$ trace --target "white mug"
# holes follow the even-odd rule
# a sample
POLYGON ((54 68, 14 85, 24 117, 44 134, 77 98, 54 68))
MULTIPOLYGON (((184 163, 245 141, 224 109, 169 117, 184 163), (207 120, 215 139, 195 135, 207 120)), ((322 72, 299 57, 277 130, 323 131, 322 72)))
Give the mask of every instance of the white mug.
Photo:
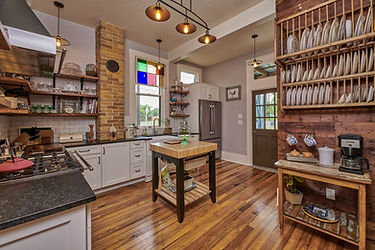
POLYGON ((298 141, 294 135, 290 133, 289 133, 287 137, 286 138, 287 143, 291 146, 295 145, 299 142, 298 141))
POLYGON ((313 136, 310 134, 306 134, 306 135, 304 139, 304 143, 309 147, 311 147, 317 145, 317 143, 313 136))
POLYGON ((352 37, 352 20, 346 20, 345 23, 345 38, 349 38, 352 37))

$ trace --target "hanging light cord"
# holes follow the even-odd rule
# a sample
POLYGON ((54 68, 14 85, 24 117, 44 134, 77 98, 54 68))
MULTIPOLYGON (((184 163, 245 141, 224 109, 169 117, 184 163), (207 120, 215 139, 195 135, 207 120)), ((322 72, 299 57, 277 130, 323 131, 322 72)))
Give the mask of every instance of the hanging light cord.
POLYGON ((160 41, 158 41, 158 64, 160 64, 160 41))
POLYGON ((206 29, 208 32, 210 29, 205 21, 198 15, 194 12, 192 10, 192 0, 190 0, 190 9, 184 6, 182 0, 179 2, 178 2, 175 0, 169 0, 169 1, 182 8, 183 8, 186 13, 180 10, 163 0, 158 0, 158 2, 160 2, 177 12, 183 16, 186 16, 187 19, 189 19, 195 23, 206 29), (188 15, 188 13, 195 16, 197 19, 194 18, 188 15))
POLYGON ((57 33, 59 36, 60 32, 60 7, 58 7, 58 22, 57 33))
POLYGON ((256 50, 255 51, 256 47, 255 42, 256 37, 254 37, 254 45, 253 46, 254 50, 254 54, 253 52, 254 56, 254 60, 255 60, 255 56, 256 50))

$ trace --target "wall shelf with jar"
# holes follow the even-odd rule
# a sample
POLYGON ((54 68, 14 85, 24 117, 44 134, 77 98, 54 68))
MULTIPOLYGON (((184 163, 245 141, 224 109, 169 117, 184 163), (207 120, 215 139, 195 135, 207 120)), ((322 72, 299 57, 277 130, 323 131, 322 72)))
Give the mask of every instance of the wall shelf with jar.
POLYGON ((281 88, 281 109, 306 109, 375 106, 374 95, 375 82, 374 77, 375 73, 374 66, 375 35, 374 28, 373 2, 368 0, 332 0, 320 4, 312 8, 283 19, 275 21, 275 39, 276 63, 280 67, 278 80, 281 88))
POLYGON ((170 95, 169 105, 170 104, 169 116, 175 118, 185 118, 191 116, 188 114, 184 114, 184 109, 191 104, 187 101, 186 97, 190 92, 188 88, 184 86, 183 85, 182 83, 177 81, 175 85, 171 86, 169 91, 170 95))

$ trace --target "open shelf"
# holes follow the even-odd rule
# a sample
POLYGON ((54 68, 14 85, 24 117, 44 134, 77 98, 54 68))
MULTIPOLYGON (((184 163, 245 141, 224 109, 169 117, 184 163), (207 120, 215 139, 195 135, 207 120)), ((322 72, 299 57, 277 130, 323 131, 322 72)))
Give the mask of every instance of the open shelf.
POLYGON ((284 204, 284 217, 307 226, 335 237, 346 241, 355 245, 359 245, 358 243, 359 239, 358 228, 358 221, 356 216, 338 210, 334 210, 338 215, 340 219, 337 223, 324 223, 314 219, 305 214, 302 210, 300 205, 293 205, 287 201, 284 204), (350 224, 353 227, 348 228, 350 224))
MULTIPOLYGON (((196 187, 189 191, 184 193, 184 202, 185 206, 186 206, 198 200, 211 193, 208 186, 199 182, 194 180, 194 182, 196 185, 196 187)), ((176 206, 176 193, 174 193, 168 189, 163 186, 162 186, 158 188, 160 189, 155 190, 155 191, 158 195, 166 200, 175 206, 176 206)))
POLYGON ((177 117, 182 118, 188 117, 191 115, 185 114, 173 114, 175 115, 169 114, 170 117, 174 117, 179 118, 177 117))
POLYGON ((63 78, 75 80, 79 80, 95 82, 98 81, 99 78, 97 77, 85 75, 78 75, 62 74, 55 74, 55 76, 59 78, 63 78))
POLYGON ((182 102, 179 101, 175 102, 171 102, 168 104, 173 105, 186 106, 191 104, 188 102, 182 102))
POLYGON ((71 113, 73 114, 65 113, 30 113, 27 115, 34 116, 43 116, 60 117, 96 117, 100 114, 96 114, 80 113, 71 113))
POLYGON ((188 94, 191 92, 187 90, 171 90, 168 92, 176 94, 184 94, 182 95, 188 94))
POLYGON ((37 95, 50 95, 57 96, 74 97, 80 97, 89 98, 93 98, 97 99, 99 97, 96 95, 92 95, 84 94, 74 93, 56 92, 52 92, 42 91, 32 90, 30 94, 37 95))
POLYGON ((16 87, 21 87, 26 91, 24 92, 29 92, 31 91, 31 87, 29 81, 24 79, 1 76, 0 77, 0 86, 6 90, 13 89, 16 87))
POLYGON ((21 110, 6 108, 0 108, 0 115, 28 115, 29 113, 29 111, 27 110, 21 110))

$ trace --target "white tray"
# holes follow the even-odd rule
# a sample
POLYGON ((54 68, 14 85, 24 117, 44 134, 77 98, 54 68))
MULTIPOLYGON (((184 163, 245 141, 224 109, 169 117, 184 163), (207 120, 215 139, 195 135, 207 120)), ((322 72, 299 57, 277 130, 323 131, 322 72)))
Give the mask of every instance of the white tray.
POLYGON ((299 157, 294 157, 289 154, 291 153, 286 153, 286 159, 290 161, 302 162, 311 163, 317 163, 318 161, 317 159, 313 157, 311 158, 304 158, 302 152, 299 157))

